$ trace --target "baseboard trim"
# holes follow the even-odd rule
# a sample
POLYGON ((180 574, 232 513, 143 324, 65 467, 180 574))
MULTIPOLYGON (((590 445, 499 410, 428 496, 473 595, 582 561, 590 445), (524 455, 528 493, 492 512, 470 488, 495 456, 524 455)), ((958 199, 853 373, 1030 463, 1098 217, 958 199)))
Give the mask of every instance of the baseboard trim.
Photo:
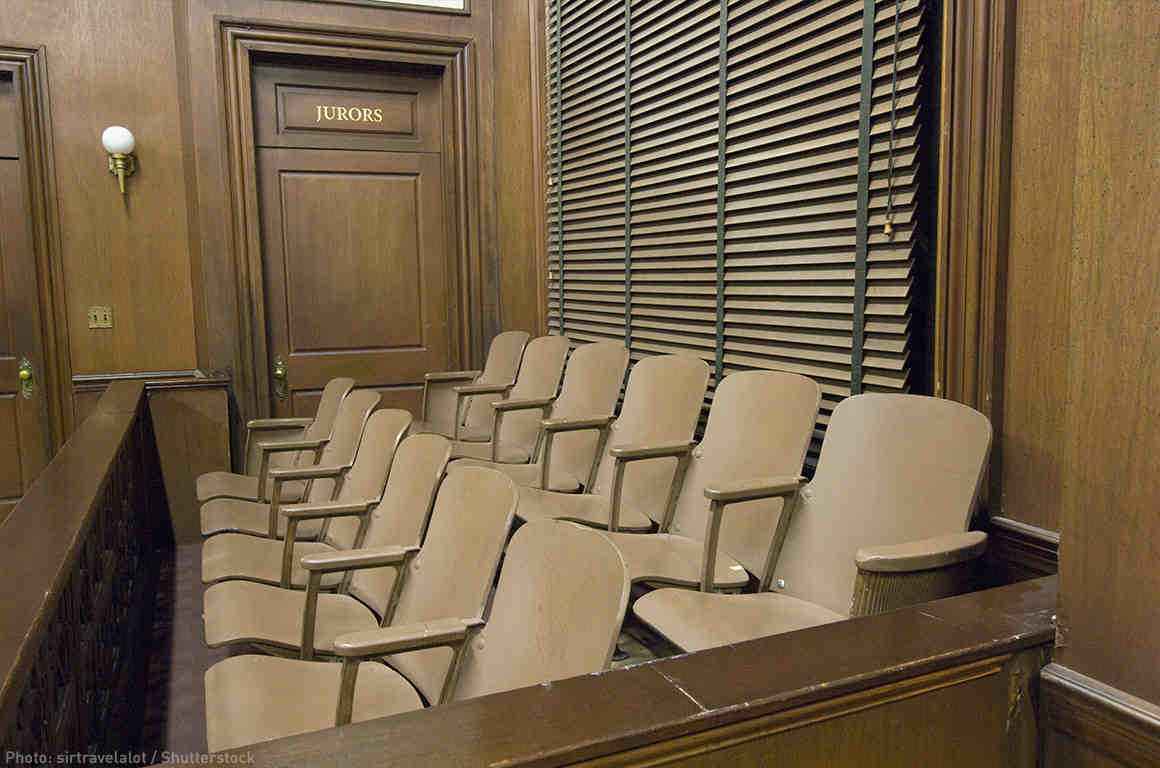
POLYGON ((1160 764, 1160 706, 1144 700, 1056 663, 1051 663, 1042 669, 1040 681, 1042 717, 1045 732, 1057 731, 1127 766, 1154 766, 1160 764))

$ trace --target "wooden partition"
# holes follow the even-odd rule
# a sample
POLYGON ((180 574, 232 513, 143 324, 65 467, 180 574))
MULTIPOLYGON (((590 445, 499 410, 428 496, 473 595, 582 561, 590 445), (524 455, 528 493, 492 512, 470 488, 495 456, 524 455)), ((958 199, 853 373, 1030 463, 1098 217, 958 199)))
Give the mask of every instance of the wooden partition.
POLYGON ((568 765, 811 766, 1035 766, 1037 746, 1034 704, 1039 669, 1045 662, 1054 636, 1055 577, 1048 577, 881 614, 658 661, 632 668, 522 689, 417 712, 274 741, 236 750, 233 757, 260 766, 377 766, 458 765, 548 766, 568 765))
POLYGON ((68 753, 124 754, 137 748, 141 726, 147 651, 156 592, 157 548, 168 534, 168 514, 152 425, 141 382, 114 382, 0 528, 0 668, 4 674, 0 695, 0 738, 6 764, 68 753))

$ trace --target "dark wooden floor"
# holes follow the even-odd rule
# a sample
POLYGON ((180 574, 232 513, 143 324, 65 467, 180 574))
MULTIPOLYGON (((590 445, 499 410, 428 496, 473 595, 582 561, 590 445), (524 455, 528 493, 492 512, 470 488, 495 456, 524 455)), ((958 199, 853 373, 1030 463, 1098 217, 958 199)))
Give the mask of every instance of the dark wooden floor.
POLYGON ((162 560, 151 649, 143 740, 143 748, 181 753, 201 753, 206 751, 204 692, 204 672, 214 663, 231 655, 228 650, 211 650, 204 645, 202 613, 204 587, 201 583, 201 542, 178 545, 162 560))

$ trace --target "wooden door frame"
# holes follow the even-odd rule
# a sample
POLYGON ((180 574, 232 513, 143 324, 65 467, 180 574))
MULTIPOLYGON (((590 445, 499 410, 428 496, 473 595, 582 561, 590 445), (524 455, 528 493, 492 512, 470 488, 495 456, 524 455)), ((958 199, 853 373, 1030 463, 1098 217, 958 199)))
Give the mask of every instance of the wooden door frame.
POLYGON ((482 278, 484 249, 480 181, 483 168, 478 132, 477 54, 474 41, 468 37, 381 33, 315 25, 272 24, 248 19, 217 18, 226 124, 235 272, 238 295, 238 365, 235 375, 235 393, 245 417, 262 416, 270 413, 270 385, 265 373, 268 357, 252 101, 252 58, 256 52, 425 65, 439 68, 453 97, 450 114, 444 114, 445 195, 450 199, 452 212, 447 223, 453 263, 447 264, 451 357, 458 366, 482 349, 483 325, 482 278))
POLYGON ((61 236, 57 203, 45 48, 7 45, 0 41, 0 65, 19 74, 25 164, 31 216, 40 318, 43 369, 37 374, 42 383, 49 423, 48 446, 54 454, 73 427, 71 400, 71 368, 65 311, 63 266, 61 258, 61 236))

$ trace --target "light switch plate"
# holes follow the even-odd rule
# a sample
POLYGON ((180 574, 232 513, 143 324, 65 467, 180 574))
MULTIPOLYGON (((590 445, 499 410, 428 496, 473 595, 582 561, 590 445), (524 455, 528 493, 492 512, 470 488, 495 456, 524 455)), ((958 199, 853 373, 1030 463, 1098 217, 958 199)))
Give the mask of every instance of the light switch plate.
POLYGON ((88 327, 91 329, 111 329, 113 326, 113 317, 112 308, 108 306, 92 306, 88 308, 88 327))

